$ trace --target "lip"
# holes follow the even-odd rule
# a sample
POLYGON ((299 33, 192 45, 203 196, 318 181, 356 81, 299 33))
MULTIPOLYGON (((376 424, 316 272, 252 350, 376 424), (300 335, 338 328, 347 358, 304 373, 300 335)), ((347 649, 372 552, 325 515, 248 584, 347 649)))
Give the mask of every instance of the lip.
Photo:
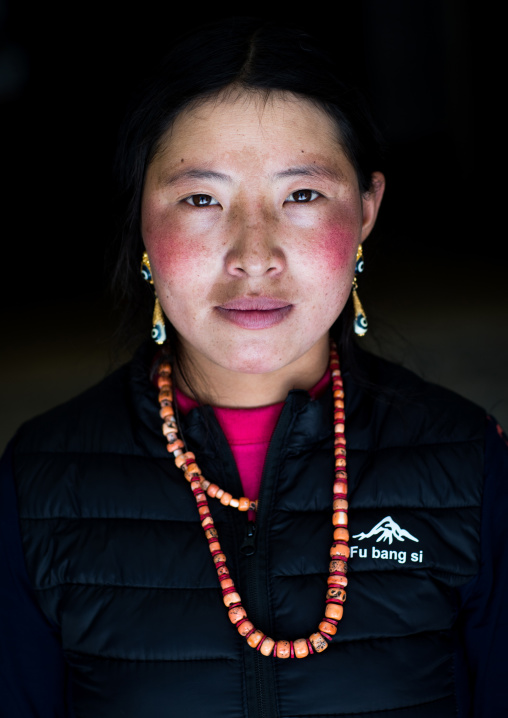
POLYGON ((285 300, 269 297, 240 297, 229 301, 215 308, 222 318, 229 322, 241 327, 249 329, 262 329, 274 326, 282 322, 292 310, 293 305, 285 300))

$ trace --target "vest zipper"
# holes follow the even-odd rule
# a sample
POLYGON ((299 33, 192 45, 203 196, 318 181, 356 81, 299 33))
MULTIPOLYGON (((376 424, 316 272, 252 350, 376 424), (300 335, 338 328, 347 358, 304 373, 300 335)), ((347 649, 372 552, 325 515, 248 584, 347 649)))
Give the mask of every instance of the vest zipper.
MULTIPOLYGON (((273 492, 274 486, 267 485, 266 478, 275 468, 280 454, 284 448, 284 440, 293 417, 294 397, 290 395, 283 408, 268 447, 262 476, 256 523, 248 521, 245 527, 240 550, 242 561, 236 561, 237 566, 244 565, 243 574, 245 578, 248 597, 248 614, 255 626, 261 627, 269 613, 268 597, 261 587, 266 582, 267 564, 266 551, 263 551, 263 535, 260 528, 264 525, 270 525, 264 517, 270 508, 269 492, 273 492)), ((274 659, 263 655, 246 644, 244 652, 245 677, 248 718, 277 718, 279 714, 277 707, 277 696, 275 682, 274 659)), ((217 447, 222 449, 222 460, 228 462, 231 475, 236 474, 238 484, 241 488, 241 480, 233 456, 222 431, 219 429, 221 436, 218 441, 217 447), (224 441, 224 447, 219 446, 224 441)), ((267 624, 265 629, 269 636, 271 629, 267 624)), ((238 516, 234 523, 239 529, 238 516)))
POLYGON ((255 541, 255 537, 256 527, 254 522, 248 521, 247 527, 244 540, 241 545, 240 549, 241 553, 245 556, 252 556, 255 552, 256 548, 255 541))
MULTIPOLYGON (((284 442, 293 414, 293 403, 291 395, 283 408, 269 444, 263 468, 256 523, 249 522, 241 549, 246 558, 247 568, 247 583, 249 599, 249 614, 255 626, 263 630, 262 620, 258 622, 258 616, 268 616, 269 612, 268 598, 260 587, 266 582, 267 562, 266 550, 263 551, 263 535, 260 528, 270 525, 265 517, 270 508, 271 502, 267 496, 274 490, 274 486, 267 484, 267 477, 274 470, 284 446, 284 442), (250 553, 244 553, 243 546, 250 553)), ((246 679, 251 685, 250 695, 253 691, 256 698, 255 704, 248 702, 249 718, 275 718, 279 715, 277 707, 277 697, 275 685, 274 658, 264 656, 247 646, 246 665, 253 665, 254 671, 252 676, 247 675, 246 679)), ((267 624, 263 629, 270 635, 271 628, 267 624)))

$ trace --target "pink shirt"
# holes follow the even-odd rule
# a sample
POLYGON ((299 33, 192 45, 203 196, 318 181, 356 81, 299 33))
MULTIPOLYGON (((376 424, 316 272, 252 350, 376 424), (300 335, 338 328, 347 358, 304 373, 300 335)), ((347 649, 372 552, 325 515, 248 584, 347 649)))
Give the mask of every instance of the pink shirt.
MULTIPOLYGON (((271 437, 285 402, 279 402, 271 405, 246 409, 213 407, 214 412, 229 444, 239 472, 245 496, 252 500, 258 499, 264 464, 271 437)), ((185 415, 192 409, 198 406, 197 402, 175 388, 175 397, 179 411, 185 415)), ((324 392, 331 378, 329 368, 323 377, 309 392, 312 400, 324 392)), ((249 519, 254 520, 253 512, 249 512, 249 519)))

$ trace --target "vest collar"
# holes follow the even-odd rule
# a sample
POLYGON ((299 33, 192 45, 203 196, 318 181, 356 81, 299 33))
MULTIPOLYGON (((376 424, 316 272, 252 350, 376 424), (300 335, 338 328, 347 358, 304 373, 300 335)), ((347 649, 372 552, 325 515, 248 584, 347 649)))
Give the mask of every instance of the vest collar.
MULTIPOLYGON (((150 370, 157 351, 152 342, 146 342, 137 350, 131 362, 129 385, 133 408, 140 421, 142 428, 139 439, 149 453, 155 456, 167 456, 166 443, 162 433, 157 396, 157 389, 153 384, 150 377, 150 370)), ((330 385, 320 397, 312 399, 306 390, 291 390, 285 401, 284 412, 290 411, 292 416, 287 443, 288 450, 296 450, 317 444, 329 438, 333 432, 333 397, 330 385)), ((216 442, 217 432, 222 433, 211 406, 199 406, 184 416, 179 417, 183 435, 190 443, 202 447, 203 452, 211 453, 216 442)), ((347 370, 343 374, 346 398, 346 412, 348 408, 348 397, 351 393, 352 386, 347 370)))

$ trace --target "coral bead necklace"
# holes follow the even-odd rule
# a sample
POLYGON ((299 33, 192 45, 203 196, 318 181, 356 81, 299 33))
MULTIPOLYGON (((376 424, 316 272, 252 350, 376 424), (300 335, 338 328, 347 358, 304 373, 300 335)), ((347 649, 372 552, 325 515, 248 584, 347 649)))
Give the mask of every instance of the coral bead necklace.
POLYGON ((272 655, 279 658, 304 658, 310 654, 323 652, 337 631, 338 622, 342 618, 347 584, 346 572, 349 549, 346 455, 346 444, 344 432, 344 392, 336 346, 332 343, 330 349, 330 364, 334 401, 334 437, 335 471, 333 487, 333 541, 330 551, 329 573, 324 615, 317 631, 308 637, 294 640, 275 640, 267 636, 250 622, 240 596, 230 575, 210 510, 207 497, 218 499, 224 505, 233 507, 241 511, 256 510, 258 501, 251 501, 246 497, 236 498, 205 478, 197 465, 195 454, 185 450, 184 442, 178 435, 178 429, 173 406, 173 394, 170 363, 163 362, 158 366, 157 381, 159 392, 160 415, 164 422, 162 429, 168 443, 167 449, 174 457, 176 466, 182 470, 194 495, 201 522, 215 566, 229 618, 250 646, 266 656, 272 655))

